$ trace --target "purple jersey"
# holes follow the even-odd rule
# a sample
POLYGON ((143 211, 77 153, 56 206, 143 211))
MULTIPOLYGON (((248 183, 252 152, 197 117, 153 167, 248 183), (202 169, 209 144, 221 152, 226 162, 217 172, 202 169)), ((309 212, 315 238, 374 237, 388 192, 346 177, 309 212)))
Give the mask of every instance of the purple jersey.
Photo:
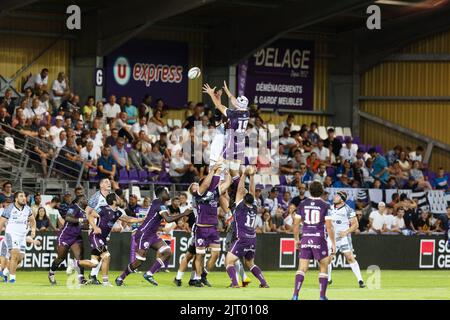
POLYGON ((213 176, 211 183, 207 191, 202 195, 197 192, 194 196, 194 202, 196 206, 197 211, 196 224, 205 225, 211 225, 215 226, 218 222, 218 208, 219 202, 220 192, 219 188, 220 176, 213 176))
POLYGON ((301 202, 298 207, 298 214, 301 216, 303 225, 302 231, 303 237, 315 236, 320 237, 325 237, 325 220, 330 219, 329 214, 329 204, 320 198, 314 198, 310 197, 301 202))
POLYGON ((101 230, 101 238, 106 239, 109 235, 114 225, 117 221, 122 215, 123 214, 122 212, 118 210, 114 211, 109 205, 105 206, 100 207, 98 213, 99 217, 97 220, 96 224, 101 230))
POLYGON ((236 236, 238 239, 245 238, 256 238, 256 226, 257 208, 254 204, 252 207, 248 207, 242 200, 235 208, 234 217, 236 232, 236 236))
POLYGON ((136 236, 144 234, 154 234, 156 235, 161 223, 163 218, 161 215, 162 212, 170 213, 168 209, 160 199, 156 199, 152 201, 151 206, 148 211, 146 218, 142 224, 138 227, 136 232, 136 236))
MULTIPOLYGON (((80 223, 76 223, 68 222, 66 221, 62 229, 60 236, 63 237, 67 235, 68 236, 77 236, 81 234, 82 226, 80 223)), ((77 219, 85 219, 86 217, 84 213, 81 208, 77 205, 72 205, 67 208, 66 214, 64 218, 68 215, 69 215, 77 219)))
POLYGON ((228 129, 233 129, 236 135, 241 134, 245 134, 247 127, 249 119, 249 112, 245 110, 235 110, 227 109, 226 111, 226 115, 228 119, 227 128, 228 129))

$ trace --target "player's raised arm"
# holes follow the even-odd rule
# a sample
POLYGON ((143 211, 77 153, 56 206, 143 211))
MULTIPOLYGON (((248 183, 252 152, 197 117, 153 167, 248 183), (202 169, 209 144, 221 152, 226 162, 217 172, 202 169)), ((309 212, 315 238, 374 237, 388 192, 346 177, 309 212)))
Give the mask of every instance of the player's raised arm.
POLYGON ((239 182, 237 188, 235 202, 237 204, 242 201, 245 195, 246 190, 245 189, 245 184, 246 170, 243 170, 241 174, 239 182))
POLYGON ((231 94, 231 92, 230 92, 228 87, 226 81, 224 81, 223 89, 226 94, 228 97, 231 103, 231 104, 236 105, 238 104, 236 97, 231 94))
POLYGON ((131 217, 126 215, 122 215, 119 219, 119 220, 128 224, 141 223, 146 219, 144 218, 139 218, 131 217))
POLYGON ((250 166, 249 173, 248 171, 249 177, 249 193, 256 197, 256 186, 254 180, 254 176, 256 172, 256 170, 254 166, 250 166))
POLYGON ((210 171, 201 184, 199 185, 198 194, 202 195, 208 190, 210 186, 214 175, 220 175, 221 162, 217 162, 214 166, 210 171))
POLYGON ((232 183, 232 179, 230 173, 227 171, 225 171, 225 177, 224 181, 220 183, 219 188, 221 194, 225 193, 226 190, 230 187, 232 183))
POLYGON ((176 221, 181 218, 190 214, 191 212, 188 210, 186 210, 182 213, 178 214, 170 215, 168 210, 164 210, 166 211, 161 211, 160 214, 164 219, 166 222, 170 223, 176 221))
POLYGON ((203 85, 203 92, 208 94, 211 98, 215 106, 222 114, 226 116, 226 112, 227 108, 222 104, 219 97, 217 95, 216 97, 215 91, 216 87, 212 88, 207 83, 203 85))

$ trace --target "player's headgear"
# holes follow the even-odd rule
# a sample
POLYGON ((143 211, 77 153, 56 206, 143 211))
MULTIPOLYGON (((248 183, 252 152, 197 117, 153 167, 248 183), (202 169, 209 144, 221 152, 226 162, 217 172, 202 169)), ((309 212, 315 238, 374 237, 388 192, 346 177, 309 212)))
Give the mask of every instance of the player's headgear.
POLYGON ((341 199, 344 203, 345 201, 346 203, 348 196, 346 192, 341 190, 342 191, 338 191, 337 194, 341 199))
POLYGON ((238 96, 236 100, 237 100, 237 106, 235 106, 239 109, 247 110, 249 101, 248 101, 247 97, 243 96, 238 96))

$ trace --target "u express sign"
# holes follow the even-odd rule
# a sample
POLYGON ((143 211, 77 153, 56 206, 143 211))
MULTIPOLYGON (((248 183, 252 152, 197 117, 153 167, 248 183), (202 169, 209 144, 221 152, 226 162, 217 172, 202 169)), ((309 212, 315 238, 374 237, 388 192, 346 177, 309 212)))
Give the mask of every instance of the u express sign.
POLYGON ((131 40, 113 52, 105 58, 106 66, 106 90, 108 95, 113 94, 119 96, 124 95, 132 97, 136 106, 141 101, 143 96, 148 93, 155 99, 162 98, 168 106, 181 107, 186 103, 188 86, 187 77, 188 51, 186 43, 163 41, 131 40))

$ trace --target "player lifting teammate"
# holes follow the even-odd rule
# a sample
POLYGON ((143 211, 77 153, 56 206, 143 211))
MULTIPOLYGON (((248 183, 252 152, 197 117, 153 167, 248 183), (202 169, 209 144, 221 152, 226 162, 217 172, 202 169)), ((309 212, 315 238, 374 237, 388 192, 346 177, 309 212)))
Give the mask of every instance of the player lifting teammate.
POLYGON ((320 300, 327 300, 326 295, 326 291, 328 282, 327 269, 331 259, 328 255, 328 249, 325 231, 325 227, 330 239, 331 245, 331 255, 334 255, 336 247, 331 217, 329 215, 329 204, 324 201, 321 197, 323 193, 323 188, 321 182, 315 181, 310 184, 310 191, 311 197, 306 199, 299 204, 297 214, 294 219, 294 237, 296 244, 300 244, 300 254, 299 267, 295 279, 295 285, 292 300, 298 300, 298 296, 311 259, 318 261, 320 273, 319 272, 320 300), (302 237, 300 242, 299 238, 300 223, 303 222, 302 237))
POLYGON ((225 263, 227 272, 231 280, 233 288, 239 288, 238 282, 236 274, 235 264, 238 259, 244 258, 246 265, 257 279, 260 281, 260 288, 269 288, 260 268, 254 264, 254 259, 256 247, 256 229, 255 231, 257 212, 257 208, 254 202, 255 188, 254 177, 255 171, 253 167, 248 167, 241 175, 236 194, 236 207, 234 211, 234 217, 236 225, 236 234, 237 238, 232 245, 230 250, 227 254, 225 263), (250 178, 249 193, 245 189, 245 180, 247 174, 250 178))
MULTIPOLYGON (((347 198, 347 193, 344 191, 340 191, 333 197, 333 204, 330 211, 330 215, 332 219, 336 242, 336 250, 341 251, 349 263, 352 270, 358 281, 360 288, 366 287, 362 278, 359 265, 353 254, 353 249, 351 237, 351 233, 355 231, 358 227, 358 222, 355 211, 346 204, 347 198)), ((332 264, 330 263, 328 267, 328 283, 331 284, 332 280, 331 278, 332 264)))
POLYGON ((181 214, 169 215, 169 211, 165 203, 170 200, 170 197, 168 189, 164 187, 158 187, 155 191, 156 200, 154 199, 144 221, 139 227, 134 235, 137 246, 136 259, 130 262, 127 267, 119 277, 115 279, 116 286, 121 286, 128 275, 136 270, 146 259, 149 249, 151 248, 158 252, 156 261, 147 272, 143 275, 144 279, 153 285, 157 286, 158 284, 153 276, 160 270, 171 257, 171 249, 157 234, 159 228, 161 224, 162 219, 169 223, 177 220, 189 214, 188 210, 181 214))

